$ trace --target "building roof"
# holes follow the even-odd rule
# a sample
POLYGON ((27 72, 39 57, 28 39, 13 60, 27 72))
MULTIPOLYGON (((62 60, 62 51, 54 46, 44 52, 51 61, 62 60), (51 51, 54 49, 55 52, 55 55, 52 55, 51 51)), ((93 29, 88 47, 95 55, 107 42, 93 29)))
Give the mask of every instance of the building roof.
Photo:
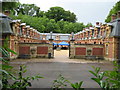
POLYGON ((0 25, 2 25, 1 28, 2 26, 2 30, 0 30, 0 33, 7 34, 12 34, 13 32, 11 28, 10 23, 12 23, 11 17, 10 19, 8 16, 7 16, 1 13, 0 14, 0 25))
POLYGON ((120 37, 120 18, 117 19, 113 21, 109 23, 111 23, 113 28, 112 27, 112 31, 110 35, 111 36, 120 37))
MULTIPOLYGON (((68 36, 72 34, 68 34, 56 33, 52 33, 52 35, 63 35, 61 36, 66 35, 64 36, 68 35, 68 36)), ((50 35, 50 33, 41 33, 39 34, 46 35, 50 35)))

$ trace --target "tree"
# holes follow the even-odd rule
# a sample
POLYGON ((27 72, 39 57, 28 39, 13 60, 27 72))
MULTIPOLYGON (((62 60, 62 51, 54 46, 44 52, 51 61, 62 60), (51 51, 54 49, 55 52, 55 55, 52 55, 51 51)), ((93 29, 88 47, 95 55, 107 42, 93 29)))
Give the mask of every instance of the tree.
POLYGON ((2 11, 8 10, 11 11, 16 7, 17 7, 18 3, 17 0, 14 0, 14 2, 9 2, 9 0, 8 1, 8 2, 5 0, 6 1, 3 0, 2 3, 2 11))
POLYGON ((76 20, 76 15, 75 14, 70 12, 71 11, 65 11, 64 14, 63 20, 65 21, 72 22, 76 22, 77 18, 76 20))
POLYGON ((111 15, 113 14, 117 14, 118 11, 120 11, 120 1, 118 1, 115 5, 114 7, 113 5, 113 7, 110 11, 106 19, 105 18, 105 22, 110 22, 111 20, 111 15))
POLYGON ((54 19, 52 19, 47 23, 46 32, 54 31, 52 32, 56 33, 60 33, 60 31, 59 27, 56 23, 54 19))
POLYGON ((19 4, 17 8, 14 10, 17 12, 17 16, 20 12, 21 13, 24 15, 34 16, 38 16, 40 11, 40 7, 38 7, 34 4, 19 4))
POLYGON ((55 19, 56 22, 59 21, 63 19, 64 12, 65 10, 61 7, 51 7, 50 10, 49 9, 46 13, 46 17, 50 19, 55 19))
POLYGON ((39 14, 38 12, 37 17, 41 17, 45 16, 45 12, 43 11, 39 11, 39 14))
POLYGON ((55 19, 56 23, 58 21, 65 21, 72 22, 76 22, 77 18, 76 20, 76 15, 75 14, 70 12, 71 11, 66 11, 61 7, 51 7, 50 10, 48 10, 45 14, 47 18, 51 19, 55 19))
POLYGON ((86 23, 88 24, 84 27, 88 27, 93 26, 92 23, 86 23))

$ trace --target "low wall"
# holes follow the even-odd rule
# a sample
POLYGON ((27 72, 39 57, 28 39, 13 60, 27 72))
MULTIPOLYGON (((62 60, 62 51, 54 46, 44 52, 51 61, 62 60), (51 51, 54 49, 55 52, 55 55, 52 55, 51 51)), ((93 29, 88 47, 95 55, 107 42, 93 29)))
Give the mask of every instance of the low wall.
POLYGON ((19 57, 17 58, 53 58, 54 57, 54 53, 53 55, 54 52, 53 49, 53 45, 48 43, 20 43, 19 46, 19 57))
POLYGON ((104 53, 103 45, 99 44, 71 44, 70 49, 71 55, 70 53, 70 58, 74 58, 87 59, 104 59, 103 56, 104 58, 103 51, 104 53))

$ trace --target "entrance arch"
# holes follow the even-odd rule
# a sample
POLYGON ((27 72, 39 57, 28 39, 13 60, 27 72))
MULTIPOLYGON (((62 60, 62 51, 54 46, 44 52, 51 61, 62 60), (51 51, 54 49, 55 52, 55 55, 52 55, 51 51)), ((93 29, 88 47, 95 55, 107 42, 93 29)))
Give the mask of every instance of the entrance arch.
POLYGON ((69 58, 69 45, 70 47, 69 41, 54 41, 53 43, 54 47, 53 45, 54 49, 54 58, 59 58, 57 59, 61 58, 62 59, 69 58))

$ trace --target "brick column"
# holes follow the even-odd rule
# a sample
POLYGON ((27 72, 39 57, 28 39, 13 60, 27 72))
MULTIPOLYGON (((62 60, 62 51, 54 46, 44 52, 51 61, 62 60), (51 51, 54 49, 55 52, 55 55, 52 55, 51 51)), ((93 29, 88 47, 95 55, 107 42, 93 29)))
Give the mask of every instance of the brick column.
POLYGON ((49 42, 48 55, 48 59, 49 57, 50 59, 49 54, 51 54, 51 58, 55 57, 54 56, 53 43, 53 39, 49 39, 50 42, 49 42))
POLYGON ((69 55, 70 53, 69 57, 70 59, 75 58, 75 49, 74 40, 70 40, 70 44, 69 55))
POLYGON ((117 52, 118 50, 118 46, 119 42, 118 43, 118 38, 115 38, 114 36, 113 43, 113 60, 117 60, 118 58, 117 54, 119 53, 117 52))

